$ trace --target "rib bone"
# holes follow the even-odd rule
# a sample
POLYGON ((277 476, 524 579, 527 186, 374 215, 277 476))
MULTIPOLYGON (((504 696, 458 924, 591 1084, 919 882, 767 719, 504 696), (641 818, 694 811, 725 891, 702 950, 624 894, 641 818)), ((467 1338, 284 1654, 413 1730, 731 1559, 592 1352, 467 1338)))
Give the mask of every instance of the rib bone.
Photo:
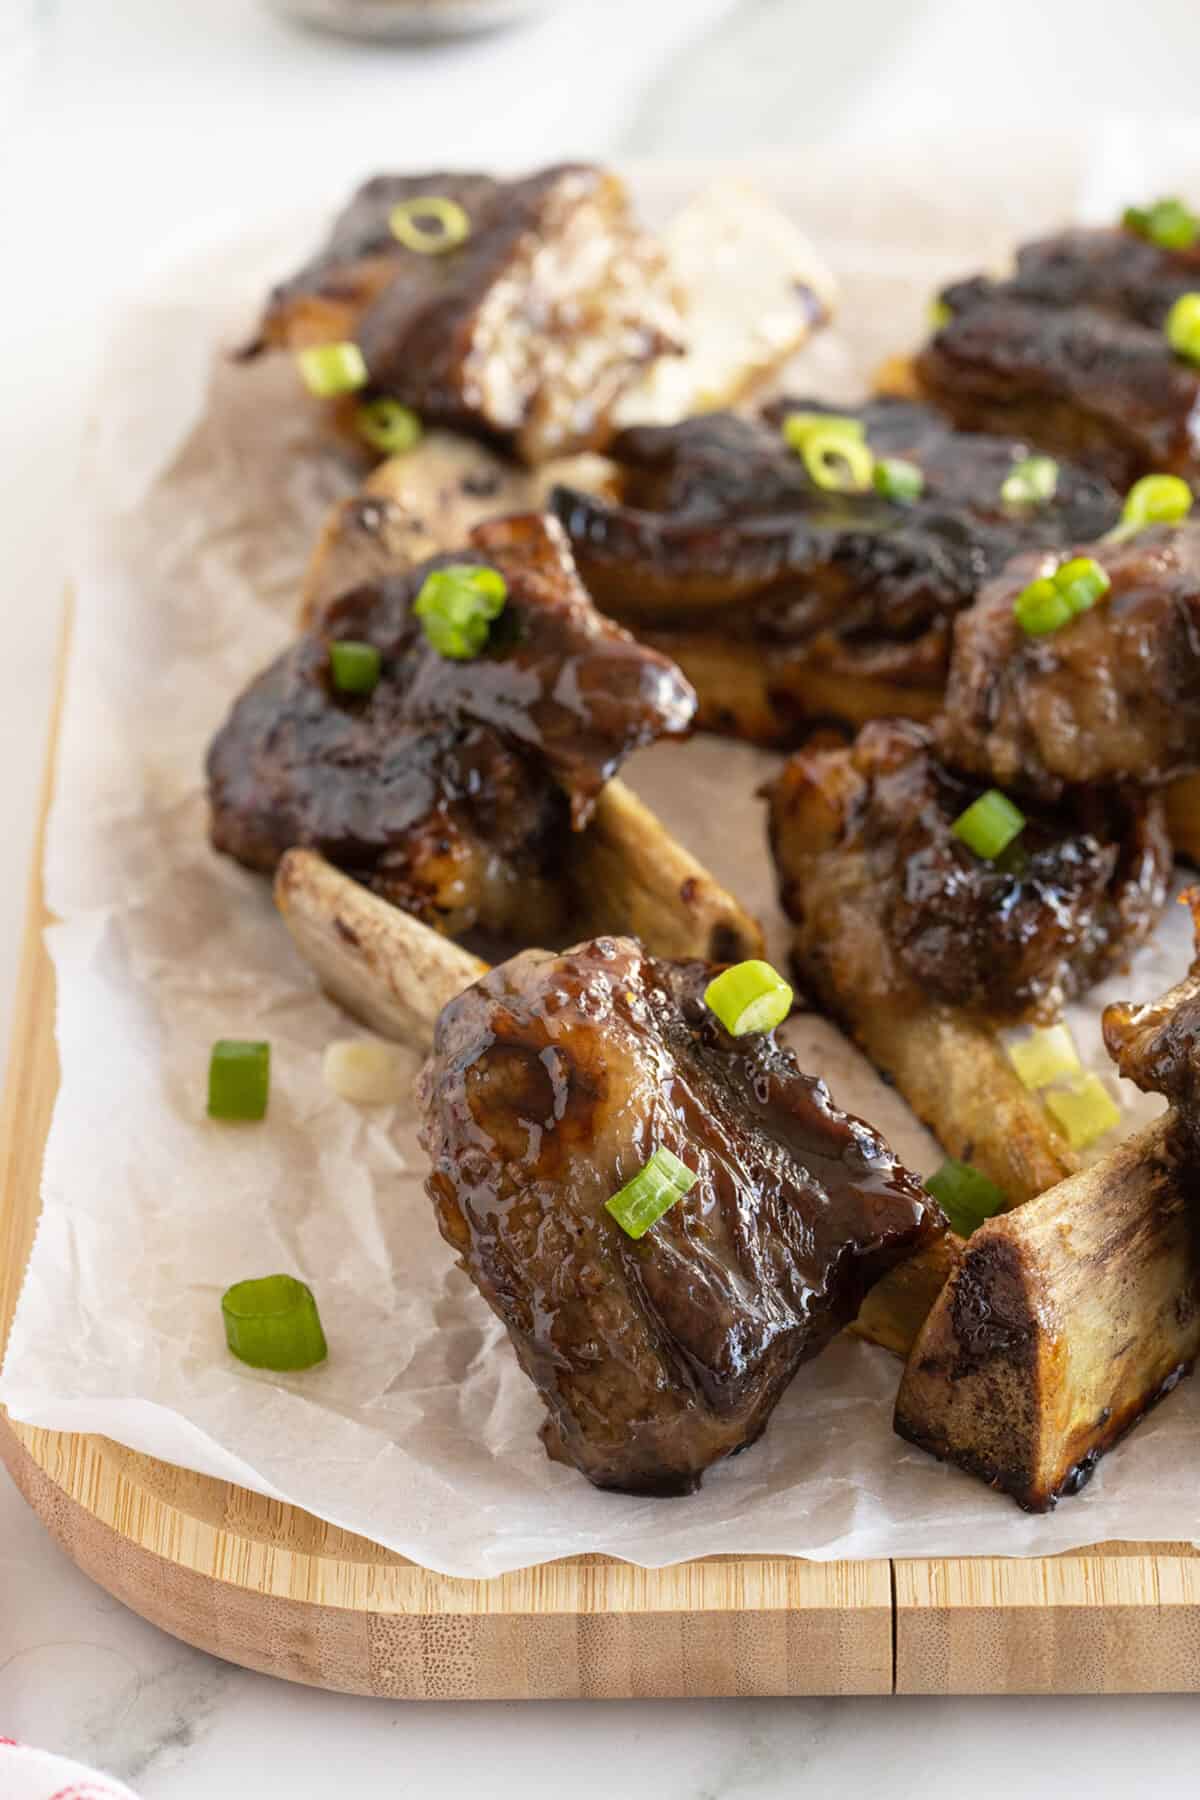
POLYGON ((1127 1140, 1099 1162, 975 1232, 913 1346, 898 1396, 894 1425, 900 1435, 1010 1494, 1027 1510, 1044 1511, 1085 1484, 1100 1456, 1187 1372, 1200 1350, 1200 1220, 1194 1204, 1196 1170, 1171 1112, 1127 1140))

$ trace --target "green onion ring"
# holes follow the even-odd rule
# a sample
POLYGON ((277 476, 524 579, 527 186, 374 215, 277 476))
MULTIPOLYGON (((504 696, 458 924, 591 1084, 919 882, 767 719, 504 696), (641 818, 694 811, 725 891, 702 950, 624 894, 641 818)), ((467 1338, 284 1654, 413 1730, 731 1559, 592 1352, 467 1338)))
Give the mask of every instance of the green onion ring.
POLYGON ((909 460, 900 458, 880 458, 875 463, 873 474, 873 484, 876 491, 886 498, 898 503, 912 503, 921 497, 925 486, 925 476, 919 465, 909 460))
POLYGON ((639 1239, 696 1183, 698 1176, 667 1148, 660 1145, 632 1179, 605 1202, 605 1208, 630 1238, 639 1239))
POLYGON ((1001 502, 1008 508, 1023 509, 1042 505, 1053 499, 1057 489, 1059 466, 1055 459, 1035 453, 1016 461, 1000 487, 1001 502))
POLYGON ((1153 473, 1141 478, 1133 484, 1125 498, 1120 523, 1104 537, 1106 542, 1119 542, 1135 535, 1151 524, 1178 524, 1187 517, 1193 507, 1193 494, 1186 481, 1176 475, 1153 473))
POLYGON ((1002 792, 992 788, 979 797, 954 820, 951 830, 974 854, 984 860, 994 860, 1019 836, 1026 824, 1025 816, 1002 792))
POLYGON ((704 1002, 733 1037, 772 1030, 786 1019, 793 1003, 793 990, 769 963, 752 958, 727 968, 706 985, 704 1002))
POLYGON ((368 370, 361 350, 355 342, 343 341, 314 346, 299 351, 296 356, 298 370, 308 391, 318 398, 335 398, 363 387, 368 382, 368 370))
POLYGON ((263 1041, 220 1039, 213 1044, 210 1056, 207 1111, 211 1118, 228 1121, 259 1121, 265 1116, 268 1104, 270 1077, 270 1044, 263 1041))
POLYGON ((781 431, 788 445, 802 457, 809 477, 818 488, 831 492, 865 492, 872 485, 874 458, 866 443, 863 423, 851 417, 794 411, 785 417, 781 431))
POLYGON ((417 197, 400 202, 389 212, 389 228, 393 236, 406 248, 424 255, 441 255, 455 249, 467 240, 472 232, 469 215, 459 203, 445 196, 432 195, 417 197), (424 221, 434 222, 432 231, 424 221))
POLYGON ((378 648, 370 643, 352 640, 336 640, 329 645, 329 652, 331 677, 335 690, 344 694, 364 696, 370 694, 377 685, 381 675, 382 657, 378 648))
POLYGON ((227 1289, 221 1300, 227 1345, 234 1356, 251 1366, 281 1372, 304 1370, 326 1359, 327 1346, 315 1300, 307 1285, 291 1276, 278 1274, 257 1279, 244 1280, 227 1289))
POLYGON ((487 565, 453 564, 432 571, 426 577, 411 609, 421 622, 427 640, 439 654, 453 660, 468 660, 480 654, 488 643, 492 622, 503 612, 507 599, 507 584, 499 571, 487 565))
POLYGON ((355 414, 355 427, 359 436, 374 449, 386 456, 402 455, 412 450, 424 435, 421 420, 416 412, 390 396, 380 396, 359 406, 355 414))
POLYGON ((1178 297, 1168 312, 1164 328, 1169 345, 1176 354, 1194 363, 1200 362, 1200 292, 1188 292, 1178 297))

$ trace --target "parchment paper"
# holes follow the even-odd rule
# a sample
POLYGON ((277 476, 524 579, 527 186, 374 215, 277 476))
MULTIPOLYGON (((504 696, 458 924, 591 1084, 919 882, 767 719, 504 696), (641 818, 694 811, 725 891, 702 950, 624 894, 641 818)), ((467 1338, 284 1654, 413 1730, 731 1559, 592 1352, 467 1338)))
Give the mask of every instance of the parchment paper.
MULTIPOLYGON (((1200 1535, 1199 1385, 1187 1382, 1105 1461, 1086 1494, 1039 1519, 901 1443, 890 1430, 899 1363, 847 1338, 800 1372, 759 1447, 713 1471, 695 1498, 656 1502, 601 1494, 545 1458, 536 1435, 541 1409, 497 1325, 436 1235, 409 1108, 361 1112, 330 1095, 320 1077, 322 1047, 354 1027, 319 995, 275 916, 266 884, 208 850, 201 770, 205 746, 240 686, 289 639, 299 574, 324 505, 354 477, 321 443, 288 368, 213 369, 214 348, 245 328, 260 290, 309 246, 314 220, 202 248, 126 309, 107 359, 72 554, 77 612, 47 869, 63 1080, 46 1159, 43 1216, 0 1387, 15 1419, 99 1434, 293 1502, 446 1573, 481 1577, 569 1553, 603 1550, 650 1566, 716 1552, 794 1553, 817 1558, 1051 1552, 1110 1538, 1191 1539, 1200 1535), (265 1377, 236 1364, 224 1349, 218 1297, 234 1279, 279 1269, 301 1274, 317 1292, 332 1351, 327 1365, 296 1378, 265 1377), (270 1116, 262 1127, 216 1126, 204 1117, 208 1048, 223 1035, 270 1038, 274 1052, 270 1116)), ((1186 135, 1156 146, 1153 167, 1135 133, 1120 130, 1071 145, 906 145, 902 155, 810 156, 748 172, 790 207, 842 278, 842 322, 802 356, 797 378, 824 393, 855 393, 884 354, 917 341, 936 281, 1001 258, 1011 241, 1040 227, 1164 190, 1200 195, 1200 153, 1186 135)), ((701 740, 638 758, 631 778, 684 840, 768 920, 776 956, 784 946, 753 789, 772 759, 724 741, 701 740)), ((941 1159, 899 1100, 825 1024, 805 1017, 789 1028, 804 1065, 825 1074, 838 1101, 867 1115, 921 1172, 941 1159)), ((1157 938, 1072 1021, 1101 1069, 1097 1016, 1106 998, 1157 994, 1187 964, 1187 920, 1173 907, 1157 938)), ((635 179, 646 211, 661 214, 699 179, 660 171, 635 179)), ((1131 1128, 1152 1105, 1128 1096, 1131 1128)))

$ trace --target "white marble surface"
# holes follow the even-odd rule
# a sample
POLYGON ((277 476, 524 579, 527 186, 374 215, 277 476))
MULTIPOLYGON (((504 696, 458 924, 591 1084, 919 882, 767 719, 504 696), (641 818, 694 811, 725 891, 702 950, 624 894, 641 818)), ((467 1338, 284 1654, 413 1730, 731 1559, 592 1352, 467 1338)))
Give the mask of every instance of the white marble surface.
MULTIPOLYGON (((571 151, 742 155, 831 136, 1037 119, 1070 108, 1190 109, 1200 22, 1191 0, 1150 0, 1135 13, 1085 0, 1009 0, 1002 18, 980 0, 861 0, 857 6, 818 9, 786 0, 562 0, 524 30, 452 48, 380 52, 293 32, 248 0, 0 0, 0 234, 6 260, 0 288, 0 565, 3 569, 5 704, 0 709, 0 1028, 7 1029, 72 492, 72 461, 103 311, 114 295, 201 217, 234 218, 374 166, 470 158, 516 164, 571 151)), ((1200 1714, 1190 1699, 945 1702, 890 1701, 439 1707, 346 1700, 272 1683, 186 1650, 127 1613, 70 1567, 0 1477, 0 1730, 96 1762, 153 1800, 284 1793, 312 1800, 348 1793, 556 1796, 699 1800, 852 1790, 860 1796, 1058 1795, 1067 1782, 1098 1797, 1140 1791, 1146 1768, 1191 1767, 1200 1752, 1200 1714)))

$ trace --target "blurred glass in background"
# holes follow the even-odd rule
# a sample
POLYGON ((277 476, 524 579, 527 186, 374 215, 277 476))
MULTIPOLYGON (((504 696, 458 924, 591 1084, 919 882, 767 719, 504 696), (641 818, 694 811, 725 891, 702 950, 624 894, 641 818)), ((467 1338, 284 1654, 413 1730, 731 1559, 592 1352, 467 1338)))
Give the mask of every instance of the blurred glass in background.
POLYGON ((266 0, 270 8, 277 13, 309 25, 352 36, 387 41, 436 39, 490 30, 545 9, 549 0, 266 0))

